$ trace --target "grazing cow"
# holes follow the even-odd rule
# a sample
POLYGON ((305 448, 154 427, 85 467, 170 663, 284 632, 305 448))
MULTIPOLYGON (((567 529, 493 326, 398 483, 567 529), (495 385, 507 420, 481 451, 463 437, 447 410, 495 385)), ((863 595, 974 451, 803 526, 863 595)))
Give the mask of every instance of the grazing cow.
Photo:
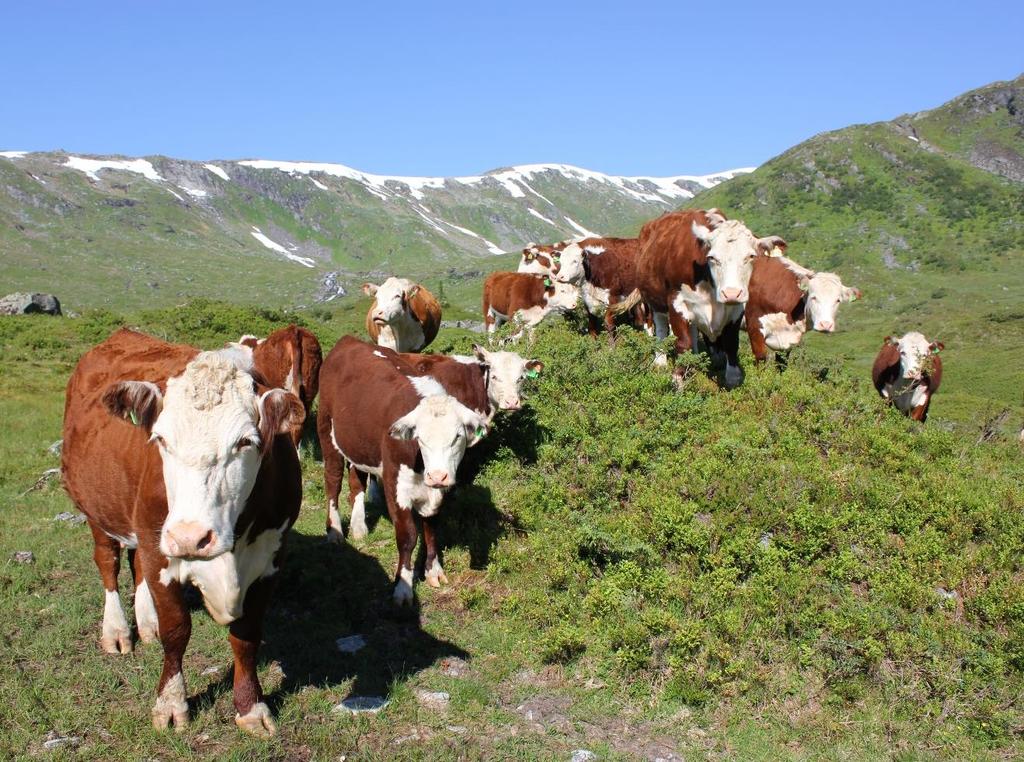
POLYGON ((184 727, 189 715, 181 662, 191 633, 191 618, 182 588, 190 581, 198 588, 213 620, 229 628, 234 660, 235 723, 243 730, 265 736, 276 729, 257 677, 257 654, 274 576, 281 564, 285 535, 299 514, 302 487, 298 457, 287 435, 304 416, 301 400, 281 389, 266 389, 251 376, 251 357, 235 348, 204 352, 122 329, 84 355, 69 380, 66 397, 62 466, 64 484, 75 506, 86 515, 95 541, 94 558, 106 589, 101 645, 109 653, 129 653, 133 643, 117 590, 121 548, 126 546, 136 585, 135 610, 140 639, 146 643, 159 636, 165 654, 152 717, 155 728, 184 727))
POLYGON ((530 331, 550 313, 562 313, 570 311, 576 307, 579 291, 574 285, 551 280, 549 277, 524 273, 494 272, 485 279, 483 301, 483 315, 489 336, 510 319, 521 324, 522 328, 513 338, 519 338, 524 330, 530 331))
POLYGON ((769 350, 787 352, 799 343, 807 329, 828 333, 835 331, 837 313, 840 304, 861 298, 860 290, 843 285, 837 274, 811 271, 782 256, 768 256, 755 258, 749 288, 749 296, 745 309, 746 327, 755 359, 759 363, 767 359, 769 350))
POLYGON ((367 314, 365 325, 371 341, 399 352, 409 352, 422 351, 436 336, 441 322, 441 306, 435 297, 423 286, 402 278, 390 277, 380 286, 370 283, 363 283, 363 292, 375 298, 367 314))
MULTIPOLYGON (((522 407, 522 388, 525 378, 537 376, 543 368, 543 363, 537 360, 528 360, 512 352, 490 352, 478 345, 474 345, 474 356, 455 355, 451 356, 404 353, 396 356, 409 365, 408 375, 429 376, 441 384, 445 391, 467 407, 481 415, 486 422, 484 429, 488 430, 498 410, 516 411, 522 407)), ((350 533, 353 539, 361 539, 368 534, 365 518, 365 497, 366 477, 350 467, 349 475, 350 493, 350 533)), ((341 543, 343 536, 341 520, 336 504, 329 507, 327 525, 327 541, 341 543)))
POLYGON ((624 312, 631 312, 634 327, 645 329, 653 336, 653 326, 640 296, 636 272, 636 264, 639 251, 639 239, 610 238, 592 237, 577 242, 582 252, 582 262, 583 276, 581 286, 581 294, 588 313, 590 335, 596 336, 602 323, 610 334, 614 329, 616 317, 624 312))
POLYGON ((572 241, 563 241, 554 244, 546 245, 530 244, 522 250, 522 256, 517 271, 521 273, 531 273, 545 275, 551 275, 559 265, 561 252, 572 241))
POLYGON ((696 331, 704 334, 715 351, 724 352, 726 360, 725 382, 727 387, 734 387, 743 380, 738 361, 739 330, 755 256, 769 254, 775 246, 785 247, 785 241, 775 236, 757 239, 742 222, 726 219, 718 210, 690 210, 667 213, 643 226, 640 236, 640 251, 636 266, 640 290, 653 315, 657 336, 664 339, 670 327, 676 338, 675 346, 677 353, 696 348, 696 331))
POLYGON ((377 477, 383 488, 386 504, 395 530, 399 556, 395 579, 394 599, 397 604, 412 603, 413 593, 412 555, 418 536, 413 511, 422 518, 428 583, 435 586, 447 581, 437 554, 435 519, 447 490, 454 485, 457 469, 467 447, 486 432, 487 418, 456 400, 435 378, 416 374, 412 367, 395 352, 348 337, 342 337, 325 359, 321 374, 321 394, 317 423, 324 458, 325 482, 329 513, 337 511, 337 502, 346 461, 354 467, 362 479, 353 484, 350 472, 350 501, 363 493, 367 474, 377 477))
MULTIPOLYGON (((252 349, 254 368, 271 387, 282 388, 297 396, 302 402, 308 418, 318 390, 320 367, 322 363, 322 352, 318 340, 311 331, 293 324, 273 332, 263 340, 251 335, 242 336, 237 342, 252 349)), ((293 441, 297 448, 301 440, 303 427, 299 423, 291 433, 293 441)))
POLYGON ((930 342, 920 332, 910 332, 897 339, 886 337, 873 365, 872 376, 875 388, 882 397, 892 403, 899 410, 914 420, 925 422, 931 398, 938 389, 941 381, 942 365, 939 353, 945 346, 940 342, 930 342))

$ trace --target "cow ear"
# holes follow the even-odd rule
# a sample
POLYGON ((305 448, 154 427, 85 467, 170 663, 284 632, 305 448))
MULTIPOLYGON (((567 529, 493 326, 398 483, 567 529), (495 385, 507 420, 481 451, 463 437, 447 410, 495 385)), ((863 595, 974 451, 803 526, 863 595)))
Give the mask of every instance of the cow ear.
POLYGON ((760 254, 765 255, 771 255, 775 249, 779 249, 784 253, 788 245, 785 240, 778 236, 769 236, 758 239, 757 244, 757 248, 760 254))
POLYGON ((477 360, 481 363, 487 363, 489 358, 489 353, 485 348, 478 344, 473 344, 473 353, 477 360))
POLYGON ((419 284, 413 284, 405 293, 406 298, 411 299, 417 294, 421 287, 419 284))
POLYGON ((933 354, 937 354, 944 349, 944 344, 941 342, 932 342, 930 345, 930 352, 933 354))
POLYGON ((375 295, 379 287, 380 286, 367 282, 362 285, 362 290, 364 294, 371 296, 375 295))
POLYGON ((150 432, 162 409, 162 395, 156 384, 146 381, 123 381, 110 385, 103 394, 102 403, 110 415, 123 419, 150 432))
POLYGON ((539 376, 542 371, 544 366, 543 362, 536 360, 531 360, 526 363, 526 371, 525 375, 530 378, 535 378, 539 376))
POLYGON ((250 348, 251 349, 255 349, 261 342, 256 336, 247 334, 240 337, 237 343, 250 348))
POLYGON ((797 284, 800 290, 806 293, 809 289, 810 280, 807 276, 802 276, 798 278, 797 284))
POLYGON ((862 294, 860 290, 856 288, 849 287, 844 290, 843 298, 847 302, 852 302, 862 298, 862 294))
POLYGON ((883 345, 891 345, 895 346, 898 345, 898 340, 896 340, 891 336, 886 336, 883 341, 883 345))
POLYGON ((456 401, 455 408, 458 416, 465 428, 468 446, 475 444, 486 435, 488 423, 487 419, 468 407, 456 401))
POLYGON ((536 255, 530 248, 524 248, 522 252, 524 261, 530 262, 534 260, 536 255))
POLYGON ((391 426, 389 430, 389 436, 395 439, 403 441, 408 441, 413 439, 415 435, 415 420, 412 416, 411 412, 395 421, 391 426))
POLYGON ((705 215, 707 218, 709 227, 713 229, 723 224, 726 220, 725 215, 717 208, 712 208, 705 211, 705 215))
POLYGON ((294 428, 301 425, 305 418, 305 409, 301 401, 293 394, 282 389, 271 389, 263 394, 259 399, 258 407, 259 413, 259 427, 262 450, 266 451, 276 435, 288 433, 294 428))
POLYGON ((700 241, 705 244, 710 244, 710 241, 712 233, 711 229, 703 225, 698 224, 697 222, 693 222, 691 228, 694 236, 700 241))

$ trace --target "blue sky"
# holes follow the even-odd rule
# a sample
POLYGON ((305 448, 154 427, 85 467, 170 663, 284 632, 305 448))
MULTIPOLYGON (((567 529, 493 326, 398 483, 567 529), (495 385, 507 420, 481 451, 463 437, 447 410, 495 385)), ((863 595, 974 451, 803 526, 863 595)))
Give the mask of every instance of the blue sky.
POLYGON ((37 2, 6 6, 0 48, 0 149, 168 155, 186 159, 265 158, 338 162, 381 174, 438 175, 472 174, 513 163, 564 162, 615 174, 701 173, 761 163, 817 132, 933 107, 968 89, 1024 73, 1024 2, 807 3, 567 2, 302 3, 204 2, 37 2))

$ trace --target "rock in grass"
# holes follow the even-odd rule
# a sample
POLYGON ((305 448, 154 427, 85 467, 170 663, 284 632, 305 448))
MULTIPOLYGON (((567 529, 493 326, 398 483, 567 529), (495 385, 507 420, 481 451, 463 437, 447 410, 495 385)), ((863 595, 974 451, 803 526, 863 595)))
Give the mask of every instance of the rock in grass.
POLYGON ((344 700, 333 708, 332 712, 347 714, 376 714, 389 705, 390 700, 379 696, 353 696, 344 700))
POLYGON ((59 439, 47 448, 47 452, 52 455, 59 457, 62 453, 63 439, 59 439))
POLYGON ((80 744, 81 738, 77 736, 63 736, 54 731, 50 731, 47 735, 43 743, 44 748, 50 750, 65 747, 75 747, 80 744))
POLYGON ((67 522, 73 525, 83 524, 86 520, 86 516, 81 513, 65 512, 58 513, 52 521, 67 522))
POLYGON ((437 711, 443 711, 448 708, 450 701, 450 694, 443 691, 430 691, 423 689, 415 689, 414 694, 418 703, 425 708, 437 711))
POLYGON ((363 636, 357 634, 340 638, 336 640, 336 646, 340 652, 348 654, 353 654, 365 647, 366 643, 363 636))
POLYGON ((597 755, 591 751, 583 749, 572 750, 571 762, 591 762, 597 759, 597 755))
POLYGON ((30 551, 17 551, 10 557, 16 562, 22 564, 32 564, 35 560, 34 554, 30 551))
POLYGON ((54 295, 39 293, 28 293, 18 292, 0 298, 0 315, 15 315, 39 313, 53 315, 61 315, 61 307, 58 299, 54 295))
POLYGON ((468 671, 468 664, 465 660, 458 657, 446 657, 440 661, 440 670, 443 675, 450 677, 463 677, 468 671))

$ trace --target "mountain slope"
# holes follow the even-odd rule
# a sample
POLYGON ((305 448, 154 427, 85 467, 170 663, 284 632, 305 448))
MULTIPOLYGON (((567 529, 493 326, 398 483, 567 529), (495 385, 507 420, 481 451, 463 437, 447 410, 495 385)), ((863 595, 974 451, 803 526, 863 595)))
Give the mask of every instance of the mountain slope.
POLYGON ((843 309, 838 336, 808 336, 806 351, 820 358, 838 356, 866 373, 884 336, 917 329, 946 343, 946 374, 933 410, 942 417, 979 422, 1005 406, 1017 411, 1010 420, 1020 426, 1024 364, 1018 348, 1024 344, 1024 184, 1015 179, 1020 156, 1024 156, 1024 124, 1018 104, 1024 103, 1024 77, 972 91, 936 109, 882 123, 855 126, 816 136, 768 162, 753 173, 732 180, 699 195, 687 204, 700 207, 718 206, 744 220, 760 234, 775 233, 788 239, 790 256, 811 267, 839 272, 846 282, 864 290, 864 301, 843 309))
POLYGON ((704 177, 615 177, 564 165, 526 165, 463 178, 419 178, 370 175, 342 165, 258 160, 197 162, 158 157, 135 159, 8 151, 0 154, 0 245, 5 253, 0 274, 17 288, 53 291, 72 306, 137 306, 172 303, 182 296, 227 296, 236 300, 288 306, 330 299, 366 276, 396 273, 421 278, 472 276, 496 266, 493 256, 518 249, 531 240, 550 241, 595 231, 624 232, 742 169, 704 177))

